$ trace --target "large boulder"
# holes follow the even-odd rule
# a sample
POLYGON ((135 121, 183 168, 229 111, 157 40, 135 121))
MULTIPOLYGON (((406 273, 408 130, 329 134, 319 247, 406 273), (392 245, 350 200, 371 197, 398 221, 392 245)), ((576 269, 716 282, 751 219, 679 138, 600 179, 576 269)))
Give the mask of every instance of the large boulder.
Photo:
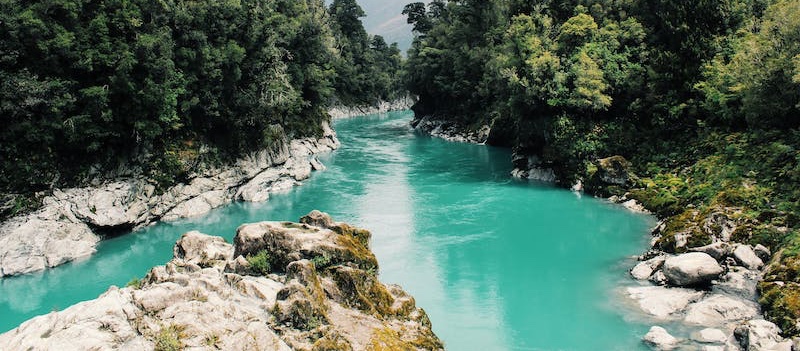
POLYGON ((233 259, 233 253, 234 249, 232 245, 225 242, 224 238, 203 234, 197 231, 193 231, 184 234, 178 241, 174 247, 173 253, 176 259, 182 259, 186 262, 196 264, 202 267, 208 267, 221 262, 223 263, 229 260, 233 259))
POLYGON ((85 223, 58 219, 59 213, 46 209, 42 212, 6 222, 0 225, 0 276, 6 276, 24 274, 55 266, 91 255, 96 251, 95 247, 101 239, 85 223))
POLYGON ((718 278, 724 271, 724 270, 713 257, 705 253, 699 252, 691 252, 668 258, 664 263, 663 271, 670 284, 677 286, 692 286, 708 284, 713 280, 718 278))
POLYGON ((732 254, 736 262, 740 265, 748 269, 756 270, 762 268, 764 264, 762 260, 756 254, 752 248, 748 245, 742 245, 739 245, 734 249, 732 254))

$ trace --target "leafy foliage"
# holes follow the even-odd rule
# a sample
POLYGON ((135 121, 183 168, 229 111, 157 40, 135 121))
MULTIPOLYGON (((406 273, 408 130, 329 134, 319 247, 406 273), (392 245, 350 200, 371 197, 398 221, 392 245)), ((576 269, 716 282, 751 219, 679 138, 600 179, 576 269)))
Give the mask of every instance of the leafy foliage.
POLYGON ((334 0, 329 9, 337 42, 337 47, 340 54, 335 63, 336 70, 339 74, 334 83, 339 101, 348 105, 370 105, 382 101, 394 100, 404 94, 400 77, 402 60, 397 44, 388 45, 382 36, 370 36, 362 26, 359 18, 365 16, 364 12, 355 0, 334 0))
POLYGON ((328 118, 325 108, 339 96, 342 103, 367 102, 398 96, 395 78, 401 67, 399 51, 381 39, 367 37, 356 12, 339 11, 349 1, 335 1, 330 10, 319 0, 190 1, 186 0, 64 0, 42 1, 0 0, 0 26, 0 125, 0 191, 32 192, 81 181, 90 175, 136 161, 156 184, 166 186, 182 180, 190 169, 188 155, 196 155, 201 147, 209 146, 221 156, 237 156, 284 140, 264 137, 279 129, 289 138, 315 135, 321 132, 320 123, 328 118))
POLYGON ((257 253, 256 255, 248 256, 246 258, 251 267, 253 271, 262 275, 268 275, 271 271, 271 259, 268 251, 262 250, 257 253))

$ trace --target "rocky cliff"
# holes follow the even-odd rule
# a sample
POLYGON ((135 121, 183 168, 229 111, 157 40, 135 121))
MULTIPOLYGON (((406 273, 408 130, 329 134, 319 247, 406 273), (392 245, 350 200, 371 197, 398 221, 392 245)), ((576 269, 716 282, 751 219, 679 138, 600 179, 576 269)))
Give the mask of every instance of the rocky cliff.
POLYGON ((341 119, 365 115, 374 114, 385 113, 393 111, 398 111, 410 109, 415 102, 414 98, 408 96, 406 97, 391 101, 383 101, 375 105, 355 106, 334 106, 328 110, 328 114, 334 119, 341 119))
POLYGON ((271 192, 286 189, 309 177, 310 171, 325 167, 316 159, 315 154, 333 150, 340 146, 335 134, 328 124, 323 123, 323 137, 317 139, 309 138, 277 142, 273 148, 252 154, 224 167, 213 167, 200 171, 193 175, 188 183, 175 185, 158 194, 156 188, 141 177, 132 176, 87 187, 57 190, 43 200, 43 206, 35 212, 15 217, 0 224, 0 277, 28 273, 59 265, 94 253, 97 244, 103 236, 127 231, 161 220, 169 220, 202 215, 215 208, 234 201, 265 201, 271 192))
POLYGON ((270 350, 441 350, 444 346, 433 333, 426 313, 415 305, 415 300, 398 286, 383 284, 377 280, 378 262, 368 247, 370 233, 366 230, 335 222, 326 214, 314 211, 297 222, 267 222, 243 225, 238 229, 232 246, 221 238, 194 232, 185 233, 174 247, 174 258, 164 266, 155 267, 137 284, 124 288, 112 287, 97 299, 77 304, 63 311, 37 317, 0 336, 4 350, 139 349, 172 350, 181 349, 270 350))

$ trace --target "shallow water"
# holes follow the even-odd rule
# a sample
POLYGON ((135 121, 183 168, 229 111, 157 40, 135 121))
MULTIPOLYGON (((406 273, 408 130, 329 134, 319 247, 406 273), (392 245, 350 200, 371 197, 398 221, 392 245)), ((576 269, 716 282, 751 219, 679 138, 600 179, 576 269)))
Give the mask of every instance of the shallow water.
POLYGON ((294 220, 316 208, 327 212, 336 219, 372 230, 372 248, 379 260, 381 281, 401 284, 429 314, 435 331, 445 342, 448 350, 643 350, 640 340, 650 326, 628 316, 616 293, 621 284, 631 284, 626 271, 632 264, 630 257, 644 250, 651 217, 633 214, 609 203, 544 185, 510 179, 510 150, 444 141, 416 134, 408 127, 410 111, 338 121, 335 126, 344 145, 339 151, 320 157, 329 170, 315 173, 304 185, 281 194, 273 194, 268 202, 257 204, 232 204, 201 218, 157 225, 101 243, 94 257, 34 275, 0 279, 0 331, 7 331, 33 316, 68 307, 79 301, 95 298, 111 285, 121 286, 171 258, 173 244, 185 231, 196 230, 232 239, 239 224, 265 220, 294 220))

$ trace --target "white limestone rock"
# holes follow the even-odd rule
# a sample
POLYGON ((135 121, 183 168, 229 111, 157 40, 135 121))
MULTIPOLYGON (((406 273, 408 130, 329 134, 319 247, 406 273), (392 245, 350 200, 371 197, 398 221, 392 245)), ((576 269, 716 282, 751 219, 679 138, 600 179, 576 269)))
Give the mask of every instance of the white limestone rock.
POLYGON ((765 263, 769 261, 771 256, 771 251, 766 247, 760 244, 757 244, 753 249, 756 255, 765 263))
POLYGON ((642 280, 646 280, 651 277, 654 272, 661 268, 666 259, 666 256, 661 255, 639 263, 631 269, 630 273, 635 279, 642 280))
POLYGON ((214 265, 221 261, 225 261, 232 260, 234 250, 233 245, 226 243, 223 238, 204 234, 196 231, 192 231, 184 234, 178 241, 174 247, 174 257, 189 263, 196 264, 202 267, 209 267, 214 265))
POLYGON ((692 248, 688 251, 697 252, 702 252, 707 254, 711 256, 716 260, 720 260, 731 253, 731 245, 726 242, 717 242, 711 244, 699 247, 692 248))
POLYGON ((720 278, 713 286, 713 291, 740 297, 755 301, 757 298, 757 286, 760 276, 760 272, 736 266, 731 266, 727 273, 723 274, 720 278))
POLYGON ((754 270, 757 270, 762 268, 764 264, 762 260, 756 255, 752 248, 748 245, 741 244, 736 247, 733 252, 733 256, 737 263, 746 268, 754 270))
POLYGON ((656 350, 672 350, 677 348, 679 343, 678 339, 668 333, 664 328, 657 326, 653 326, 643 338, 643 342, 651 347, 656 350))
MULTIPOLYGON (((312 168, 321 169, 321 165, 311 155, 336 149, 340 144, 329 124, 322 123, 323 136, 318 139, 305 139, 276 143, 273 147, 246 155, 224 169, 206 168, 198 170, 188 184, 177 184, 158 195, 154 186, 141 179, 113 181, 89 187, 53 191, 53 195, 43 199, 43 207, 37 212, 12 218, 0 224, 0 276, 30 273, 52 267, 93 254, 100 237, 91 228, 124 230, 143 227, 155 221, 201 216, 216 208, 235 200, 266 201, 270 192, 285 190, 298 184, 294 178, 306 179, 312 168)), ((120 172, 130 178, 130 172, 120 172)))
POLYGON ((728 335, 720 329, 712 328, 705 328, 691 334, 691 339, 698 342, 705 343, 711 343, 724 344, 728 339, 728 335))
POLYGON ((659 319, 667 319, 682 311, 691 303, 700 299, 704 296, 704 292, 681 288, 670 288, 659 286, 647 286, 645 287, 631 287, 626 289, 626 292, 630 298, 636 301, 641 310, 659 319))
POLYGON ((728 323, 750 319, 758 315, 759 311, 758 306, 754 302, 718 294, 713 294, 704 299, 689 305, 684 322, 690 324, 711 327, 715 327, 722 326, 728 323))
POLYGON ((664 263, 663 271, 670 284, 678 286, 689 286, 709 283, 713 280, 718 278, 724 271, 714 258, 705 253, 699 252, 691 252, 668 258, 664 263))
POLYGON ((360 256, 371 255, 359 229, 330 221, 343 234, 335 233, 331 229, 297 223, 271 223, 292 228, 274 248, 291 256, 304 250, 305 245, 298 243, 320 232, 326 233, 311 242, 327 252, 337 265, 321 271, 308 260, 292 261, 286 268, 286 272, 273 271, 267 276, 247 276, 223 270, 237 261, 231 259, 233 248, 222 239, 195 232, 186 233, 178 242, 174 250, 175 257, 164 266, 155 267, 142 279, 140 287, 112 288, 96 299, 80 303, 61 311, 34 318, 0 336, 0 347, 5 351, 28 350, 154 350, 158 340, 170 339, 188 350, 214 349, 231 350, 276 350, 313 349, 313 343, 322 338, 335 339, 345 349, 366 349, 377 330, 389 330, 403 340, 423 340, 435 350, 443 350, 441 343, 431 330, 428 318, 423 311, 415 306, 413 299, 398 287, 382 285, 370 270, 377 266, 366 266, 360 256), (380 312, 366 308, 362 302, 367 290, 383 295, 380 312), (316 307, 316 314, 308 315, 306 307, 311 304, 316 307), (342 240, 348 241, 348 251, 337 246, 342 240), (289 285, 293 287, 294 295, 287 294, 289 285), (308 321, 302 325, 292 323, 299 320, 308 321), (282 323, 281 316, 286 317, 287 323, 282 323))
POLYGON ((790 340, 784 340, 780 335, 781 330, 778 326, 771 322, 761 319, 754 319, 746 322, 736 327, 735 334, 740 344, 747 350, 779 350, 785 348, 790 351, 792 346, 790 340))

